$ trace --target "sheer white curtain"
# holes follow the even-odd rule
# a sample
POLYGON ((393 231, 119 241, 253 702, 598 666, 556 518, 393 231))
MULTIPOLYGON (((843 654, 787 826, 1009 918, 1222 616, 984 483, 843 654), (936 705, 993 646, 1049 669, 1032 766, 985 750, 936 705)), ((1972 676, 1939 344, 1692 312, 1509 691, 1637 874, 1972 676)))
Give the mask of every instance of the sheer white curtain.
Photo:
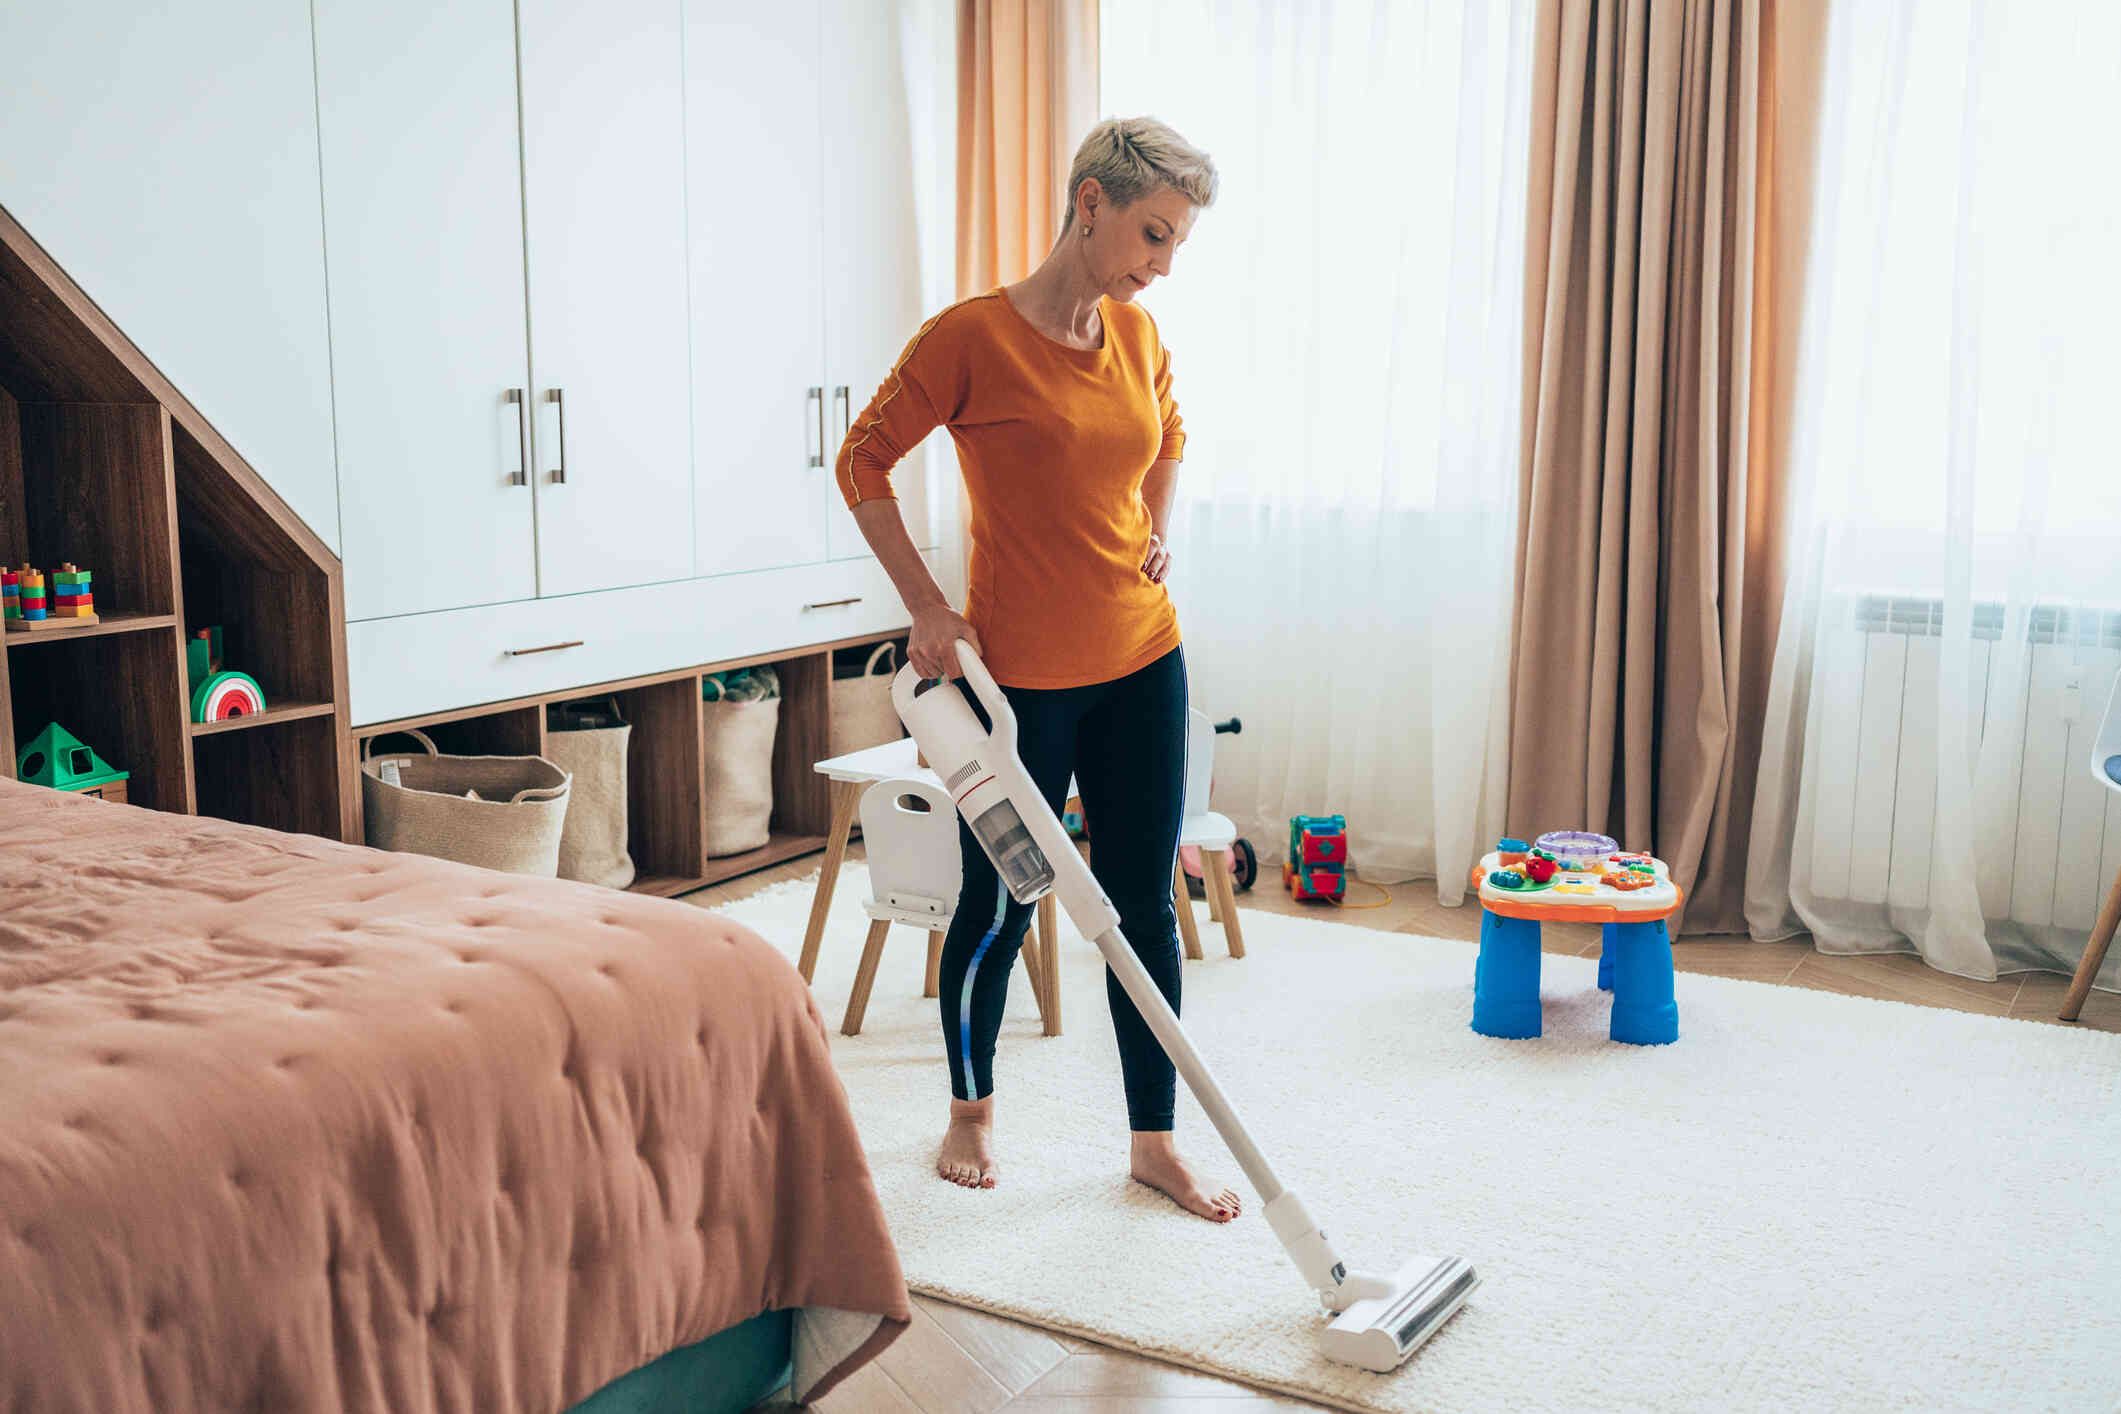
POLYGON ((1476 848, 1499 828, 1504 777, 1506 662, 1520 418, 1531 0, 1287 4, 1272 0, 1104 0, 1101 111, 1159 116, 1215 157, 1222 193, 1148 300, 1172 354, 1175 388, 1190 437, 1179 491, 1173 587, 1186 637, 1195 706, 1245 722, 1241 736, 1218 738, 1214 799, 1267 856, 1279 859, 1292 813, 1346 813, 1359 870, 1383 881, 1435 874, 1443 901, 1459 901, 1476 848))
POLYGON ((2000 0, 1868 0, 1833 6, 1792 443, 1797 486, 1792 571, 1774 673, 1748 877, 1748 921, 1756 937, 1810 929, 1823 952, 1915 951, 1937 968, 1980 980, 2027 968, 2070 969, 2121 854, 2121 809, 2083 765, 2121 655, 2121 464, 2113 409, 2121 378, 2121 191, 2110 146, 2121 76, 2121 6, 2000 0))

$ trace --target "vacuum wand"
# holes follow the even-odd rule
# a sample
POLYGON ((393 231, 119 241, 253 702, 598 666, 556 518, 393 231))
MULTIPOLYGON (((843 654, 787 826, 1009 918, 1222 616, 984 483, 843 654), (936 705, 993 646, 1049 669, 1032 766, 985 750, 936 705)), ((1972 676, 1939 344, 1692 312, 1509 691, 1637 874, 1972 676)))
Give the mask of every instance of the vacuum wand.
POLYGON ((1205 1112, 1262 1201, 1269 1207, 1287 1191, 1263 1154, 1259 1150, 1164 997, 1117 925, 1095 936, 1096 945, 1205 1112))
POLYGON ((1280 1181, 1120 929, 1120 917, 1018 757, 1014 710, 968 642, 955 644, 965 678, 987 712, 993 728, 983 729, 962 693, 904 667, 893 682, 893 703, 1016 902, 1026 905, 1053 893, 1081 934, 1093 940, 1258 1194, 1270 1225, 1326 1311, 1336 1315, 1321 1340, 1327 1355, 1382 1372, 1394 1368, 1460 1306, 1480 1280, 1462 1259, 1418 1259, 1392 1276, 1349 1270, 1298 1196, 1280 1181))

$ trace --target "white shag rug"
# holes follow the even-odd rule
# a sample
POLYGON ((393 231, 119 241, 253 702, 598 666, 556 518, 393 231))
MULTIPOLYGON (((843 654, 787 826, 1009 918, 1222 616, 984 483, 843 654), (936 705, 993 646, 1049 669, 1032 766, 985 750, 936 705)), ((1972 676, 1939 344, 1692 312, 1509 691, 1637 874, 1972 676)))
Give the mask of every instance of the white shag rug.
MULTIPOLYGON (((1326 1363, 1314 1349, 1314 1307, 1212 1129, 1180 1085, 1180 1145, 1250 1198, 1245 1218, 1225 1228, 1198 1221, 1126 1177, 1126 1123, 1100 957, 1064 924, 1064 1037, 1042 1038, 1025 972, 1017 968, 997 1059, 999 1188, 962 1191, 931 1170, 949 1091, 934 1002, 920 999, 926 935, 893 930, 861 1037, 837 1035, 865 931, 866 870, 851 863, 841 879, 814 986, 910 1284, 932 1295, 1349 1410, 2113 1409, 2121 1399, 2121 1037, 1681 973, 1679 1042, 1654 1049, 1612 1044, 1591 958, 1544 959, 1545 1037, 1502 1042, 1469 1031, 1474 945, 1248 911, 1246 959, 1229 960, 1203 914, 1205 961, 1186 964, 1183 1010, 1191 1033, 1270 1157, 1353 1262, 1390 1268, 1417 1252, 1467 1255, 1485 1281, 1461 1313, 1393 1376, 1326 1363)), ((806 880, 722 908, 795 956, 815 886, 806 880)))

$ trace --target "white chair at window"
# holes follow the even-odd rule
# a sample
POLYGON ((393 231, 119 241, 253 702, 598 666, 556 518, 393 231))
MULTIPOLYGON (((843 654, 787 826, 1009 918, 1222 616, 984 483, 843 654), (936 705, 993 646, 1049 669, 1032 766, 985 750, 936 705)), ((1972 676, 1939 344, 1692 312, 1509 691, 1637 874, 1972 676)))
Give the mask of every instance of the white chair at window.
MULTIPOLYGON (((860 1032, 888 932, 894 923, 924 929, 929 937, 924 997, 938 996, 941 951, 963 880, 956 809, 950 795, 935 781, 896 777, 873 784, 862 796, 859 811, 871 888, 864 907, 872 921, 843 1021, 843 1035, 854 1036, 860 1032)), ((1040 965, 1037 939, 1028 929, 1021 952, 1042 1018, 1047 1020, 1046 1034, 1058 1034, 1045 998, 1046 972, 1040 965)))
MULTIPOLYGON (((1192 708, 1188 719, 1187 766, 1180 846, 1200 849, 1204 883, 1211 921, 1221 922, 1229 955, 1241 959, 1245 951, 1230 870, 1230 855, 1238 834, 1229 818, 1210 809, 1215 730, 1208 715, 1192 708)), ((1182 863, 1174 871, 1174 902, 1187 959, 1204 958, 1182 863)))
MULTIPOLYGON (((2061 1020, 2076 1021, 2121 920, 2121 872, 2118 872, 2093 930, 2059 1014, 2061 1020)), ((2094 779, 2111 790, 2121 793, 2121 675, 2117 675, 2106 709, 2103 723, 2094 743, 2088 765, 2094 779)))

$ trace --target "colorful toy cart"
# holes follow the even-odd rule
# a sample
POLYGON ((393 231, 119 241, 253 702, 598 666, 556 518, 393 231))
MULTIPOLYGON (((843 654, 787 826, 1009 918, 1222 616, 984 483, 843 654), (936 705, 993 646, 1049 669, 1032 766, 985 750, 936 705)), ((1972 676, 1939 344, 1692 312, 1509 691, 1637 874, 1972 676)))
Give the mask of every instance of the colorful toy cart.
POLYGON ((1348 851, 1345 818, 1341 814, 1323 817, 1297 816, 1291 819, 1289 850, 1284 863, 1284 883, 1291 895, 1298 900, 1340 900, 1345 894, 1348 851))
POLYGON ((1541 960, 1540 926, 1543 921, 1597 923, 1604 929, 1597 984, 1614 995, 1609 1034, 1614 1041, 1640 1045, 1668 1044, 1678 1038, 1673 959, 1665 921, 1684 901, 1662 860, 1621 850, 1610 838, 1577 832, 1559 832, 1542 836, 1531 846, 1509 839, 1475 865, 1469 884, 1477 889, 1484 912, 1476 971, 1472 1030, 1500 1038, 1533 1038, 1543 1034, 1539 990, 1541 960))

